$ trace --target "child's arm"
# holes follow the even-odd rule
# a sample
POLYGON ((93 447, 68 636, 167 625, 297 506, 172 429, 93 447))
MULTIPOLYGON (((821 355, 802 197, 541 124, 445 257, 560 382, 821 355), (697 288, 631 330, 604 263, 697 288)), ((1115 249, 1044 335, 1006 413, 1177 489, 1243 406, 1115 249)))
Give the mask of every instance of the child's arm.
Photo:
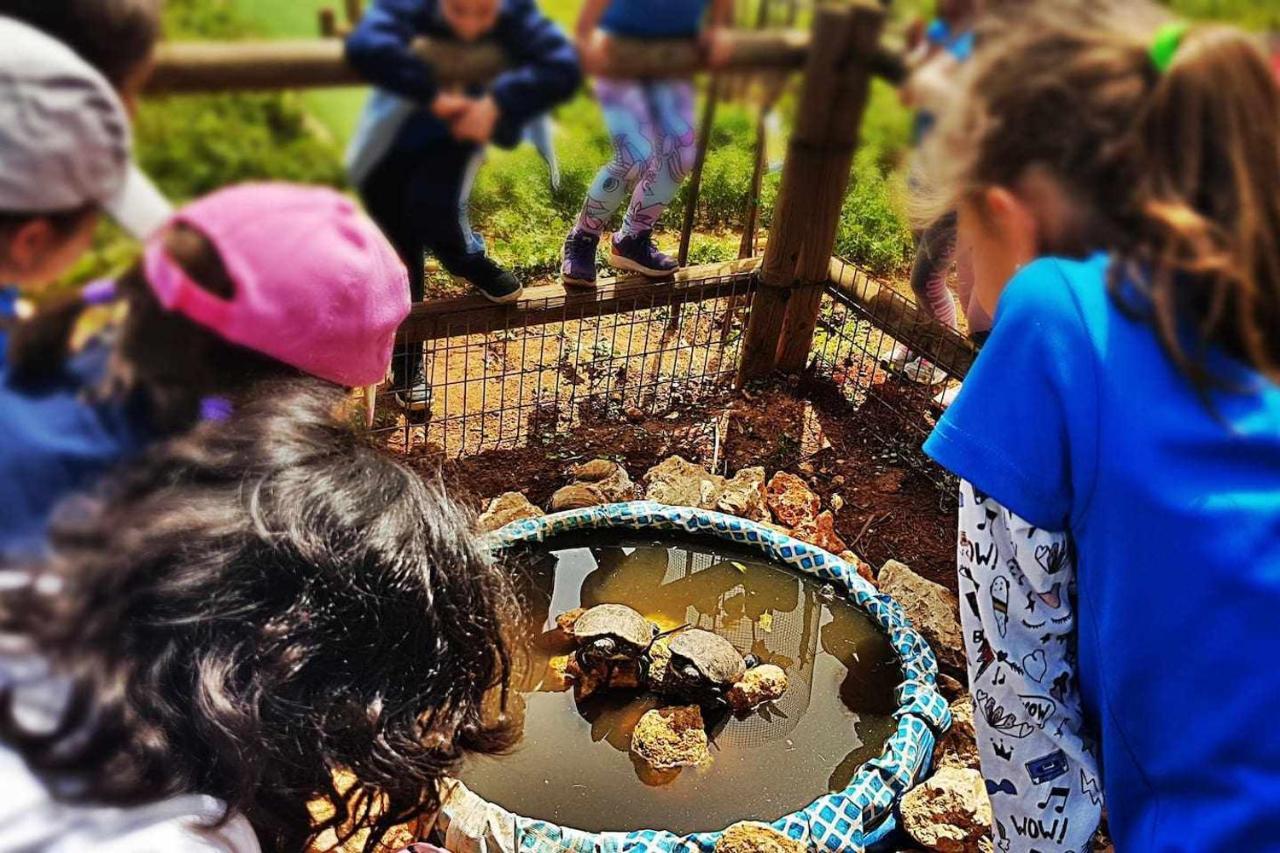
POLYGON ((706 24, 701 35, 701 41, 708 65, 711 69, 723 68, 732 57, 732 48, 728 38, 728 30, 732 24, 734 11, 734 0, 713 0, 706 24))
POLYGON ((960 495, 959 588, 979 753, 995 820, 994 832, 998 849, 1009 853, 1087 850, 1101 818, 1101 793, 1094 742, 1085 727, 1075 668, 1074 564, 1067 535, 1035 528, 962 480, 960 495))
POLYGON ((363 77, 376 86, 422 104, 432 103, 437 93, 437 84, 432 69, 411 50, 411 44, 419 33, 414 20, 422 13, 421 0, 376 0, 346 41, 346 56, 348 61, 363 77))
POLYGON ((493 138, 499 145, 512 146, 518 142, 523 128, 528 122, 572 97, 581 83, 582 75, 576 50, 562 30, 543 15, 532 0, 518 0, 512 4, 514 20, 502 32, 503 46, 514 67, 499 76, 492 84, 489 94, 498 110, 499 120, 493 138))
POLYGON ((597 29, 605 11, 609 7, 610 0, 585 0, 575 27, 575 39, 579 46, 590 40, 597 29))

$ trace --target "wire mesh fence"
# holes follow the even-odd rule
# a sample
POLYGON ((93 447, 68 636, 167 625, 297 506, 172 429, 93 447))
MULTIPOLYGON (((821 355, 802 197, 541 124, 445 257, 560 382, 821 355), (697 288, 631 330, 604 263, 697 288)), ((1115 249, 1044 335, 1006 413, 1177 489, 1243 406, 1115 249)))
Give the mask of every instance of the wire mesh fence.
POLYGON ((745 316, 755 285, 753 262, 695 268, 674 281, 657 284, 634 280, 603 284, 597 293, 567 294, 556 287, 538 288, 514 307, 491 306, 471 299, 423 306, 416 331, 411 322, 400 353, 400 376, 411 374, 414 358, 425 359, 425 374, 432 398, 423 411, 405 410, 393 381, 377 397, 373 431, 395 449, 426 449, 455 457, 524 445, 550 445, 563 433, 591 423, 655 417, 730 394, 736 372, 745 316))

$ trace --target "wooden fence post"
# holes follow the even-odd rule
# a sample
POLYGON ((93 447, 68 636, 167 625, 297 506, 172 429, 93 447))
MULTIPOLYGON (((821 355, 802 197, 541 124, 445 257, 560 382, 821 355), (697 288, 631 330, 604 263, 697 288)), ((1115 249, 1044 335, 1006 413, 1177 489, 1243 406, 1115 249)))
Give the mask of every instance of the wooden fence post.
POLYGON ((814 199, 809 231, 798 261, 795 275, 799 284, 788 303, 776 354, 777 369, 792 372, 803 369, 809 357, 826 284, 843 204, 849 184, 851 169, 869 96, 873 61, 876 56, 884 15, 879 4, 853 6, 851 62, 832 97, 835 102, 820 179, 814 199))
MULTIPOLYGON (((878 35, 884 12, 873 0, 856 0, 851 4, 824 3, 815 10, 811 44, 795 127, 790 140, 780 190, 760 274, 760 288, 755 295, 744 342, 738 379, 740 384, 767 375, 777 367, 780 340, 794 288, 798 281, 801 261, 824 253, 829 260, 869 82, 865 57, 860 62, 855 52, 865 45, 870 33, 878 35)), ((825 264, 821 276, 810 277, 809 282, 827 281, 825 264)))

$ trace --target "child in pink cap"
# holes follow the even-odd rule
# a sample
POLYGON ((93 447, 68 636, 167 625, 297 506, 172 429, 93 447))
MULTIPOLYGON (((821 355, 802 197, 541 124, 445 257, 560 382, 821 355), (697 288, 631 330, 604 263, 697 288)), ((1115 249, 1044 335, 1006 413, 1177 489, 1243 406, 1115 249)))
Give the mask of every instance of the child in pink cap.
POLYGON ((386 375, 397 328, 410 309, 406 268, 378 229, 347 198, 331 190, 264 183, 225 189, 185 207, 148 243, 143 261, 117 282, 92 284, 74 304, 56 306, 13 330, 10 363, 0 377, 0 504, 7 508, 0 521, 0 557, 39 550, 53 507, 66 495, 91 485, 101 474, 158 439, 187 430, 203 418, 221 416, 238 405, 263 380, 310 375, 345 388, 377 383, 386 375), (119 297, 129 310, 110 344, 100 339, 73 356, 67 344, 74 321, 84 304, 119 297))

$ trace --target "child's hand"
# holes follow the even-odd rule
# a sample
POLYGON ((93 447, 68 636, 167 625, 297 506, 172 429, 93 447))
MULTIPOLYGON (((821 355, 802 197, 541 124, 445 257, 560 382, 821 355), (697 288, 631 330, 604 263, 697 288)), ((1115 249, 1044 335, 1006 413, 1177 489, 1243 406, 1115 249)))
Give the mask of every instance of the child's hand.
POLYGON ((599 32, 595 32, 578 38, 577 45, 583 70, 586 74, 593 76, 600 76, 604 74, 607 66, 609 50, 609 40, 607 35, 599 32))
POLYGON ((703 30, 700 37, 701 48, 708 66, 712 70, 723 68, 731 61, 733 53, 733 48, 727 27, 721 26, 712 26, 703 30))
POLYGON ((448 123, 452 123, 464 114, 470 107, 473 100, 465 95, 455 92, 439 92, 429 107, 433 115, 448 123))
POLYGON ((451 128, 453 136, 460 141, 469 141, 481 145, 487 144, 491 139, 500 116, 500 108, 490 94, 481 98, 470 100, 467 109, 453 121, 451 128))

